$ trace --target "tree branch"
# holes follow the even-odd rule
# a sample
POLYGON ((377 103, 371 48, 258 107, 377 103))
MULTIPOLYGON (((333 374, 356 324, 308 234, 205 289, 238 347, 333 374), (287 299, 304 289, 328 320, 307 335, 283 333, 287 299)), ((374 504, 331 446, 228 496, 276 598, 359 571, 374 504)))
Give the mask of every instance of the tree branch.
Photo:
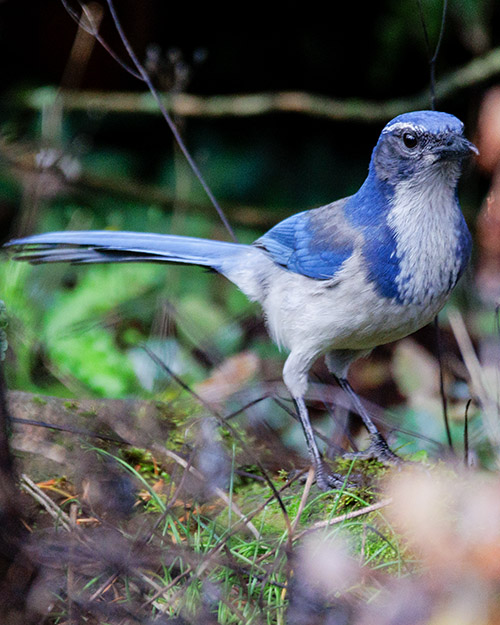
MULTIPOLYGON (((427 108, 429 104, 428 89, 407 98, 399 98, 383 102, 355 99, 342 100, 304 92, 259 93, 244 95, 216 95, 206 97, 183 93, 162 96, 165 107, 173 114, 185 117, 244 117, 257 116, 280 112, 292 112, 314 117, 340 121, 375 122, 384 121, 406 111, 427 108)), ((25 107, 40 111, 53 104, 56 97, 63 97, 63 109, 71 111, 91 111, 111 113, 124 113, 159 114, 158 104, 150 93, 77 91, 69 90, 61 91, 54 87, 45 87, 23 93, 14 101, 25 107)), ((436 83, 436 97, 441 101, 464 90, 487 80, 500 73, 500 48, 496 48, 481 57, 474 59, 464 66, 446 75, 436 83)))

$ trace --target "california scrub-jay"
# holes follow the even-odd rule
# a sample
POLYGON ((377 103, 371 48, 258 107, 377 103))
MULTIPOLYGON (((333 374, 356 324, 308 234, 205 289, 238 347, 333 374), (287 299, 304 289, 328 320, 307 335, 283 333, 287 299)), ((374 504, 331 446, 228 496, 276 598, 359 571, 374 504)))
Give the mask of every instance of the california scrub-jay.
POLYGON ((319 355, 326 355, 326 365, 348 395, 368 430, 371 442, 363 457, 374 457, 384 462, 396 462, 400 459, 392 452, 346 378, 350 364, 379 345, 407 336, 433 320, 448 298, 466 266, 470 256, 471 238, 457 200, 457 185, 465 158, 478 149, 464 137, 462 122, 452 115, 429 110, 399 115, 385 126, 373 151, 366 180, 356 194, 316 209, 298 213, 282 221, 250 245, 180 236, 130 232, 97 231, 55 232, 11 240, 7 245, 17 247, 15 258, 36 264, 50 262, 93 263, 122 262, 166 262, 206 266, 216 270, 238 286, 252 300, 261 303, 272 340, 289 351, 282 377, 295 403, 320 489, 339 486, 339 479, 328 470, 317 446, 304 399, 308 384, 308 372, 319 355))

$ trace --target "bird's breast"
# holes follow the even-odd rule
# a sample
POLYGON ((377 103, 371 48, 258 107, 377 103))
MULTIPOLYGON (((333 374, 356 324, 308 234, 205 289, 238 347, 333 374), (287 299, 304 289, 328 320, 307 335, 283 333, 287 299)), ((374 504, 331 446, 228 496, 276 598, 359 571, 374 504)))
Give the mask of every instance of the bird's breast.
POLYGON ((394 278, 396 299, 403 306, 411 306, 425 310, 429 307, 433 309, 446 298, 458 280, 468 260, 470 252, 470 236, 456 199, 454 190, 444 185, 430 186, 417 191, 403 187, 396 195, 393 206, 388 215, 387 222, 394 234, 395 248, 392 252, 397 262, 398 269, 394 278))

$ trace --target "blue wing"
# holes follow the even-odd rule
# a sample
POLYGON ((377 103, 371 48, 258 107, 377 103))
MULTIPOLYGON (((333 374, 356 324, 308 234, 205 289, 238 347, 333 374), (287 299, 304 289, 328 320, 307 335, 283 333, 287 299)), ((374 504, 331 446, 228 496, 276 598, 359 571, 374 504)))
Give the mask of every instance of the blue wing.
POLYGON ((332 279, 343 264, 352 254, 356 243, 363 234, 351 225, 345 217, 344 208, 348 198, 346 198, 320 208, 299 213, 288 218, 279 223, 255 242, 255 245, 266 251, 276 263, 293 272, 319 280, 332 279))

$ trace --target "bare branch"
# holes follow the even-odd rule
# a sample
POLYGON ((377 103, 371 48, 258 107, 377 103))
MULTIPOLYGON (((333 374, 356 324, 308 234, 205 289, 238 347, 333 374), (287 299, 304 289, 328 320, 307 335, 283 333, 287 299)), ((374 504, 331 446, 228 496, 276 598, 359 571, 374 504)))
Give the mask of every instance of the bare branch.
MULTIPOLYGON (((342 100, 304 92, 259 93, 244 95, 217 95, 205 97, 185 93, 162 95, 161 100, 167 110, 176 115, 186 117, 244 117, 259 116, 279 112, 290 112, 338 121, 377 122, 386 120, 406 111, 428 107, 428 90, 406 98, 399 98, 382 102, 357 99, 342 100)), ((76 91, 66 90, 60 93, 67 111, 95 111, 103 113, 126 113, 159 114, 158 104, 150 93, 76 91)), ((483 82, 500 73, 500 48, 496 48, 488 53, 449 73, 436 83, 436 97, 441 101, 457 94, 465 89, 483 82)), ((39 111, 52 102, 58 90, 45 87, 23 93, 17 101, 22 106, 39 111)))

